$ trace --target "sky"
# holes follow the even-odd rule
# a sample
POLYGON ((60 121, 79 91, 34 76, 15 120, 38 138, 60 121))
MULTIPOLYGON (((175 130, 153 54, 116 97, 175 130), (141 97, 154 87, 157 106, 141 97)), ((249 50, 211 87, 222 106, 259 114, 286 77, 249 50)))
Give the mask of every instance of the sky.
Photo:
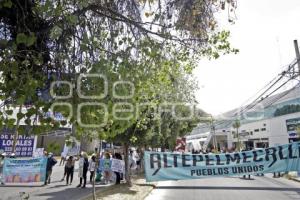
MULTIPOLYGON (((232 54, 223 56, 216 60, 210 60, 204 59, 200 61, 198 67, 194 70, 194 75, 198 81, 200 89, 197 91, 196 96, 199 103, 199 107, 210 114, 217 115, 230 110, 241 106, 247 99, 255 94, 283 70, 283 67, 289 64, 295 57, 295 52, 293 40, 297 39, 300 46, 300 0, 238 0, 236 14, 237 18, 234 25, 227 23, 227 14, 223 13, 216 15, 220 24, 219 28, 229 30, 231 33, 230 41, 232 46, 241 51, 236 55, 232 54)), ((289 85, 282 89, 288 89, 289 85)))

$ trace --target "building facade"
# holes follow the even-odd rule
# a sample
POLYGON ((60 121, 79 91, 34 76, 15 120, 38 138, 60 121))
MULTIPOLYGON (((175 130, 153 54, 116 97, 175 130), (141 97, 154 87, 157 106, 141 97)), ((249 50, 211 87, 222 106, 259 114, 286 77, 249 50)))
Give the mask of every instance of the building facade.
POLYGON ((293 89, 274 95, 264 99, 257 105, 252 106, 248 105, 245 107, 255 107, 250 110, 244 111, 244 108, 235 109, 216 117, 214 121, 208 124, 199 124, 187 138, 187 145, 189 150, 196 149, 207 150, 207 148, 217 148, 218 150, 233 149, 237 147, 239 142, 243 149, 263 148, 280 145, 299 140, 300 124, 300 88, 298 87, 293 89), (237 128, 233 128, 233 124, 237 119, 241 125, 237 128))

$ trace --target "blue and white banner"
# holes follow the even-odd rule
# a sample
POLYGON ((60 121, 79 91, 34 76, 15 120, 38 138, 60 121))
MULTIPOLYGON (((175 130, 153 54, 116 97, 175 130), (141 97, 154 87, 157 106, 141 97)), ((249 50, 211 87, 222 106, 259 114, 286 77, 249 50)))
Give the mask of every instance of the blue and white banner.
POLYGON ((46 173, 47 157, 39 157, 41 158, 23 159, 17 159, 5 158, 4 162, 3 171, 4 182, 7 183, 27 183, 40 182, 44 182, 46 173))
POLYGON ((217 154, 183 154, 163 152, 145 152, 145 166, 146 180, 149 182, 154 181, 171 180, 194 179, 205 177, 224 176, 231 176, 249 174, 270 173, 275 172, 298 171, 300 167, 300 143, 291 143, 289 144, 263 149, 233 153, 217 154))

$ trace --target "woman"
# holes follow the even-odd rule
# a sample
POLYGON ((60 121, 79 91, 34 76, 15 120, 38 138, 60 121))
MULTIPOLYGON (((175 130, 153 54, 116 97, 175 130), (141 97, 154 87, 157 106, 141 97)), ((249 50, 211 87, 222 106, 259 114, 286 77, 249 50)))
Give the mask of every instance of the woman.
MULTIPOLYGON (((63 179, 62 177, 61 181, 64 181, 65 176, 66 178, 67 172, 66 166, 67 166, 65 162, 64 170, 63 179)), ((66 160, 70 159, 68 158, 70 157, 66 157, 66 160)))
POLYGON ((76 187, 81 187, 82 183, 83 180, 83 184, 82 188, 85 188, 86 187, 86 183, 88 167, 89 163, 88 162, 88 157, 86 153, 84 152, 83 151, 80 155, 79 162, 79 175, 78 173, 80 180, 80 182, 78 186, 76 187))
POLYGON ((108 184, 110 181, 110 158, 111 158, 109 153, 107 151, 104 156, 104 165, 103 163, 104 167, 103 165, 105 184, 108 184))
POLYGON ((69 177, 70 179, 70 184, 71 186, 73 179, 74 169, 75 159, 74 161, 73 156, 70 156, 67 160, 66 165, 65 163, 66 177, 66 183, 68 186, 69 182, 69 177))
POLYGON ((96 163, 96 156, 94 155, 93 154, 89 162, 90 179, 90 183, 94 182, 93 181, 94 173, 95 173, 96 163))

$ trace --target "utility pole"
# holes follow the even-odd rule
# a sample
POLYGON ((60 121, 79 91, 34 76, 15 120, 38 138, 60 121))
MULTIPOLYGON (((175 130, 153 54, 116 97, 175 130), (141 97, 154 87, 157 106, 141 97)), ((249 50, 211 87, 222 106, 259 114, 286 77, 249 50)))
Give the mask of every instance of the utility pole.
POLYGON ((297 40, 294 40, 294 44, 296 56, 298 67, 298 74, 300 77, 300 55, 299 51, 298 44, 297 40))
POLYGON ((211 127, 213 136, 212 137, 213 145, 215 151, 216 149, 216 143, 215 132, 215 128, 214 121, 212 115, 211 116, 211 127))

